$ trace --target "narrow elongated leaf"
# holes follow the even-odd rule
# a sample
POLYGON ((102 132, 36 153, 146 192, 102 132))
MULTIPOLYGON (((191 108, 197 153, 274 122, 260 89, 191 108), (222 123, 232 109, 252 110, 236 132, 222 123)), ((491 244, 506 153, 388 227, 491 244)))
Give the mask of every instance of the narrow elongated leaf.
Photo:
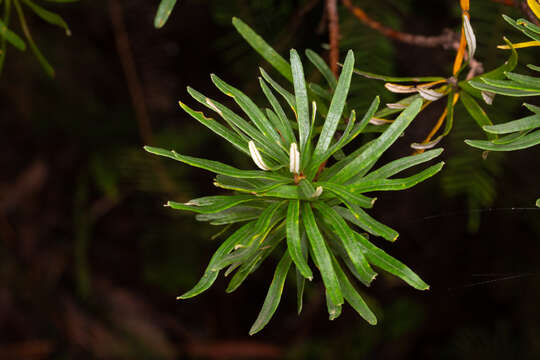
POLYGON ((470 85, 479 90, 486 91, 507 96, 519 97, 526 96, 536 96, 539 94, 540 90, 525 90, 518 88, 520 87, 518 83, 514 83, 510 81, 494 80, 487 80, 481 81, 469 81, 470 85), (485 82, 489 81, 490 83, 485 82))
POLYGON ((540 89, 540 78, 509 72, 505 72, 505 74, 509 79, 524 85, 525 86, 534 89, 540 89))
POLYGON ((303 201, 302 206, 301 213, 307 235, 313 255, 314 260, 318 267, 325 286, 333 303, 337 305, 343 304, 343 297, 338 280, 332 265, 330 254, 326 246, 324 239, 321 234, 317 225, 313 212, 309 203, 303 201))
POLYGON ((407 109, 403 111, 393 123, 389 126, 387 130, 383 133, 365 150, 336 174, 333 178, 333 182, 340 183, 344 183, 353 177, 366 167, 369 163, 377 160, 387 148, 391 146, 395 140, 399 137, 404 130, 412 121, 420 111, 423 100, 417 99, 407 109))
POLYGON ((313 157, 316 158, 325 152, 328 148, 336 130, 342 115, 349 89, 354 65, 354 55, 351 49, 349 50, 336 88, 330 106, 329 110, 316 146, 315 148, 313 157))
POLYGON ((4 38, 11 44, 18 49, 22 51, 26 50, 26 45, 23 39, 21 38, 15 33, 8 29, 6 25, 0 19, 0 37, 4 38))
POLYGON ((273 138, 276 143, 280 143, 280 137, 264 114, 249 97, 239 90, 223 81, 219 77, 212 73, 211 78, 215 85, 225 94, 231 96, 248 116, 265 137, 269 138, 273 138))
POLYGON ((342 245, 345 250, 348 257, 352 263, 362 282, 367 286, 374 280, 377 274, 373 270, 365 257, 355 238, 355 234, 349 227, 340 215, 332 208, 323 202, 314 203, 314 207, 319 211, 324 222, 332 228, 335 235, 339 238, 342 245))
POLYGON ((523 105, 529 110, 532 112, 537 113, 535 114, 540 114, 540 107, 530 104, 524 103, 523 105))
MULTIPOLYGON (((363 180, 374 179, 385 179, 390 177, 414 166, 424 163, 433 159, 437 157, 442 153, 444 149, 440 148, 427 151, 426 152, 405 157, 395 160, 383 166, 363 177, 363 180)), ((354 183, 356 181, 350 181, 354 183)), ((355 180, 359 181, 360 179, 355 180)))
MULTIPOLYGON (((494 125, 491 121, 488 116, 479 104, 475 101, 473 97, 469 96, 466 92, 461 92, 461 101, 468 112, 470 114, 480 127, 488 125, 494 125)), ((493 136, 490 137, 493 138, 493 136)))
POLYGON ((252 256, 259 250, 262 243, 270 232, 278 222, 282 220, 285 214, 283 209, 285 202, 276 202, 264 209, 257 221, 255 225, 253 234, 244 245, 243 247, 239 248, 230 254, 217 261, 214 265, 214 270, 220 270, 225 267, 237 263, 243 263, 252 256))
MULTIPOLYGON (((295 93, 297 119, 298 123, 299 134, 300 152, 304 153, 306 148, 310 131, 309 110, 309 105, 307 92, 303 68, 300 58, 296 51, 293 48, 290 52, 290 57, 292 74, 295 93)), ((301 164, 304 166, 308 164, 301 164)))
POLYGON ((419 290, 428 290, 429 286, 416 274, 408 267, 371 243, 363 236, 357 233, 355 234, 360 245, 364 248, 366 257, 368 258, 369 262, 378 267, 400 278, 413 287, 419 290))
POLYGON ((248 147, 248 143, 241 137, 217 122, 214 119, 205 117, 203 113, 195 111, 190 108, 186 105, 179 101, 181 108, 202 124, 232 144, 234 147, 248 155, 250 154, 248 147))
POLYGON ((252 138, 255 141, 257 146, 262 152, 278 162, 283 160, 283 155, 281 150, 278 146, 271 143, 268 145, 269 141, 254 127, 241 117, 225 106, 218 102, 205 96, 192 88, 188 87, 187 89, 189 94, 195 99, 205 106, 219 114, 237 133, 245 140, 249 142, 252 138))
POLYGON ((260 85, 264 93, 279 119, 281 124, 279 128, 279 131, 286 141, 286 147, 290 146, 291 143, 296 142, 296 139, 289 120, 279 102, 274 95, 263 79, 259 78, 260 85))
POLYGON ((277 266, 270 286, 261 310, 257 318, 251 328, 248 334, 252 335, 260 331, 269 321, 275 312, 279 304, 283 290, 285 280, 292 261, 287 251, 286 251, 277 266))
POLYGON ((540 144, 540 129, 533 132, 518 139, 517 140, 507 144, 495 144, 491 141, 475 140, 465 140, 465 143, 473 147, 478 148, 483 150, 496 151, 512 151, 519 150, 531 147, 540 144))
POLYGON ((444 161, 439 163, 428 168, 417 174, 406 178, 392 179, 382 179, 362 180, 356 183, 347 186, 350 192, 354 192, 361 193, 375 191, 387 191, 408 189, 438 173, 444 165, 444 161))
POLYGON ((241 170, 225 164, 215 161, 198 158, 179 154, 174 151, 171 151, 155 147, 145 146, 144 149, 148 152, 153 154, 171 158, 178 161, 219 174, 240 178, 263 179, 281 181, 287 181, 290 180, 286 177, 265 171, 251 170, 241 170))
POLYGON ((304 255, 302 249, 299 220, 300 214, 300 200, 291 200, 289 202, 286 220, 287 240, 287 246, 289 250, 289 253, 298 270, 303 276, 311 281, 313 279, 313 275, 304 255))
POLYGON ((45 21, 49 23, 63 28, 68 36, 70 36, 71 32, 67 24, 60 15, 57 14, 43 8, 30 0, 21 0, 30 8, 31 8, 34 13, 45 21))
POLYGON ((173 10, 177 0, 161 0, 156 15, 154 19, 154 24, 155 28, 160 28, 164 26, 173 10))
POLYGON ((346 141, 342 146, 346 145, 356 138, 360 133, 362 133, 373 117, 379 106, 380 100, 379 96, 376 96, 372 101, 369 107, 361 121, 352 129, 346 141))
POLYGON ((285 236, 285 232, 283 224, 274 229, 265 240, 263 244, 264 246, 248 260, 240 266, 229 283, 226 292, 229 293, 234 292, 245 280, 248 276, 256 270, 261 264, 273 251, 285 236))
POLYGON ((397 240, 399 233, 384 224, 379 222, 366 213, 364 210, 357 206, 348 202, 345 202, 347 208, 337 206, 333 208, 344 218, 350 222, 358 226, 367 232, 373 235, 382 237, 386 240, 393 242, 397 240))
POLYGON ((231 195, 229 196, 210 196, 191 200, 186 203, 180 203, 172 201, 168 201, 167 205, 174 209, 192 211, 198 213, 205 214, 216 213, 243 203, 259 200, 257 197, 249 195, 231 195))
POLYGON ((337 318, 341 315, 342 310, 342 306, 340 305, 336 305, 332 300, 329 294, 328 290, 326 290, 325 293, 326 302, 327 306, 327 310, 329 314, 329 320, 333 320, 337 318))
POLYGON ((202 277, 196 285, 189 291, 178 297, 178 299, 187 299, 198 295, 206 290, 214 283, 220 271, 213 270, 214 264, 223 257, 233 250, 236 245, 248 238, 253 231, 255 222, 253 222, 243 226, 236 231, 223 242, 214 254, 211 259, 202 277))
POLYGON ((364 208, 372 208, 377 198, 370 198, 360 194, 355 194, 349 191, 349 189, 345 186, 337 184, 330 182, 321 182, 317 184, 320 184, 325 189, 335 194, 339 198, 343 201, 346 200, 346 201, 364 208))
POLYGON ((288 62, 282 57, 262 38, 250 27, 241 20, 239 18, 233 17, 232 22, 233 25, 244 39, 267 61, 281 74, 288 80, 292 82, 291 68, 288 62))
POLYGON ((196 220, 201 221, 206 221, 213 225, 223 225, 230 224, 258 219, 262 211, 261 209, 253 206, 238 206, 215 213, 207 214, 199 214, 195 216, 196 220))
POLYGON ((396 77, 376 74, 356 69, 354 69, 354 73, 363 76, 367 78, 379 80, 383 80, 387 82, 392 82, 396 83, 405 82, 431 82, 435 81, 446 80, 442 77, 396 77))
MULTIPOLYGON (((490 141, 494 144, 507 144, 513 142, 522 137, 528 134, 531 131, 522 131, 518 132, 512 133, 492 140, 490 141)), ((490 135, 494 136, 491 134, 490 134, 490 135)))
MULTIPOLYGON (((319 179, 321 181, 326 181, 333 178, 335 175, 349 164, 374 143, 375 140, 371 140, 360 147, 344 158, 340 160, 331 166, 324 169, 324 171, 320 174, 319 179)), ((333 179, 332 181, 334 184, 335 182, 333 179)))
MULTIPOLYGON (((301 274, 297 267, 296 272, 297 294, 297 313, 300 314, 303 306, 303 295, 305 287, 305 282, 306 278, 301 274)), ((307 241, 307 237, 305 231, 303 231, 301 239, 301 247, 304 260, 307 262, 309 253, 307 241)), ((290 249, 289 252, 290 255, 290 249)))
POLYGON ((315 52, 309 49, 308 48, 305 52, 308 58, 315 66, 321 73, 325 79, 332 90, 336 88, 337 84, 337 80, 332 71, 328 66, 324 60, 315 52))
POLYGON ((540 126, 540 114, 536 114, 531 116, 507 122, 502 124, 486 126, 483 127, 484 131, 494 134, 505 134, 514 132, 527 130, 534 129, 540 126))
POLYGON ((31 51, 33 52, 46 74, 52 78, 55 76, 55 71, 43 55, 35 43, 32 37, 19 1, 14 1, 14 5, 18 15, 22 29, 27 41, 31 51))
POLYGON ((501 88, 504 90, 513 90, 511 89, 522 91, 527 91, 540 93, 540 87, 539 87, 531 81, 528 81, 527 84, 521 82, 505 80, 482 79, 486 84, 501 88))
POLYGON ((295 96, 285 89, 275 81, 263 70, 265 69, 259 68, 262 76, 272 87, 273 88, 284 98, 291 108, 296 115, 296 103, 295 96))
POLYGON ((371 325, 376 325, 377 321, 376 317, 365 302, 362 297, 354 287, 343 270, 334 256, 332 256, 333 264, 336 271, 345 300, 353 307, 355 311, 371 325))

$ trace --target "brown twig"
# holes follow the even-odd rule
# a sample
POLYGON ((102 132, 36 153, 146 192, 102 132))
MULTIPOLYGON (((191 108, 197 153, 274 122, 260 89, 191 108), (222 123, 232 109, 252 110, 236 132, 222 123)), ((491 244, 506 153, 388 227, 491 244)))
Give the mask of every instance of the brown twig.
POLYGON ((445 48, 451 48, 458 40, 457 35, 453 32, 451 30, 445 29, 441 35, 435 36, 429 36, 410 34, 398 31, 397 31, 382 24, 371 18, 360 8, 352 4, 351 0, 342 0, 343 4, 352 12, 355 17, 359 19, 362 23, 371 28, 392 39, 405 43, 418 46, 427 47, 437 47, 441 46, 445 48))
POLYGON ((339 28, 339 19, 337 7, 337 0, 326 0, 328 19, 329 29, 330 49, 330 53, 329 60, 332 71, 336 77, 338 72, 339 54, 339 39, 340 35, 339 28))
MULTIPOLYGON (((144 144, 149 145, 153 144, 153 137, 149 114, 144 95, 143 87, 137 73, 136 67, 133 55, 130 47, 130 43, 124 20, 122 7, 119 0, 109 0, 109 12, 114 31, 116 46, 134 109, 138 125, 139 134, 144 144)), ((165 191, 170 193, 175 192, 176 187, 161 164, 155 160, 152 165, 165 191)))

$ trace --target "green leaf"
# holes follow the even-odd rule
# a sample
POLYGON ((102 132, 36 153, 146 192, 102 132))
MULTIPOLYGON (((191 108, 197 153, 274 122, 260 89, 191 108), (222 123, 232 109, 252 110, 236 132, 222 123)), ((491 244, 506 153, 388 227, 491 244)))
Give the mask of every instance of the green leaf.
POLYGON ((540 41, 540 35, 534 31, 532 31, 526 27, 521 24, 518 23, 512 19, 505 15, 503 15, 503 17, 507 22, 527 36, 534 40, 539 41, 540 41))
POLYGON ((281 176, 270 172, 254 170, 241 170, 225 164, 215 161, 198 158, 179 154, 174 151, 170 151, 156 147, 146 146, 143 148, 148 152, 153 154, 171 158, 172 159, 185 163, 189 165, 207 170, 215 173, 233 177, 256 179, 263 179, 279 181, 288 181, 288 177, 281 176))
POLYGON ((286 101, 295 114, 296 114, 296 103, 295 96, 285 89, 269 76, 264 69, 260 68, 259 69, 264 80, 266 80, 286 101))
POLYGON ((439 163, 428 168, 415 175, 409 177, 396 179, 374 179, 362 180, 347 186, 350 191, 360 193, 376 191, 387 191, 408 189, 438 173, 444 165, 444 161, 439 163))
POLYGON ((440 77, 395 77, 383 75, 376 74, 360 70, 354 69, 354 73, 371 79, 382 80, 389 82, 399 83, 402 82, 430 82, 442 80, 446 78, 440 77))
POLYGON ((279 72, 288 80, 292 82, 291 68, 288 62, 274 50, 270 45, 239 18, 233 17, 232 23, 240 34, 252 47, 255 50, 279 72))
POLYGON ((330 167, 326 167, 320 175, 319 177, 319 181, 327 181, 332 178, 340 171, 346 166, 352 162, 357 156, 363 152, 373 144, 375 140, 371 140, 360 147, 344 158, 338 161, 330 167))
POLYGON ((347 209, 339 206, 334 208, 342 217, 361 228, 365 231, 373 235, 382 237, 386 240, 393 242, 397 240, 399 233, 393 229, 379 222, 366 213, 364 210, 357 206, 346 202, 347 209))
MULTIPOLYGON (((300 153, 304 154, 307 144, 310 132, 309 109, 309 104, 303 68, 301 61, 297 52, 293 48, 290 52, 290 58, 296 102, 296 109, 299 133, 299 143, 300 153)), ((306 166, 308 164, 302 164, 302 167, 306 166)))
POLYGON ((536 206, 539 207, 540 207, 540 198, 536 200, 536 206))
POLYGON ((537 113, 535 114, 540 114, 540 107, 530 104, 524 103, 523 105, 529 110, 532 112, 537 113))
POLYGON ((336 88, 337 84, 337 80, 332 71, 328 66, 324 60, 315 52, 309 49, 304 52, 308 58, 315 66, 321 73, 325 79, 332 90, 336 88))
MULTIPOLYGON (((433 149, 420 154, 417 154, 401 158, 393 161, 364 176, 362 180, 377 179, 385 179, 390 177, 414 166, 424 163, 433 159, 437 157, 442 153, 444 149, 439 148, 437 149, 433 149)), ((358 179, 355 181, 350 181, 353 182, 359 181, 362 179, 358 179)))
POLYGON ((225 106, 218 102, 203 95, 192 88, 188 87, 187 89, 189 94, 195 99, 205 106, 219 114, 244 140, 249 141, 253 139, 260 150, 262 152, 278 162, 283 160, 282 156, 282 152, 278 145, 273 146, 273 144, 268 145, 269 141, 254 127, 241 117, 225 106), (248 137, 246 140, 246 134, 248 137))
POLYGON ((408 267, 371 243, 363 236, 357 233, 355 234, 360 245, 364 248, 366 257, 367 257, 370 263, 398 277, 413 287, 419 290, 428 290, 429 286, 416 274, 408 267))
POLYGON ((256 207, 250 206, 237 206, 216 213, 206 214, 199 214, 195 216, 196 220, 201 221, 208 221, 212 225, 223 225, 230 224, 258 219, 262 211, 261 209, 256 207))
POLYGON ((483 127, 484 131, 494 134, 505 134, 514 132, 527 130, 534 129, 540 126, 540 114, 537 114, 529 116, 523 118, 507 122, 502 124, 486 126, 483 127))
POLYGON ((280 225, 270 233, 264 242, 264 246, 248 260, 241 265, 229 283, 226 292, 229 293, 233 292, 244 282, 246 278, 258 268, 261 264, 273 251, 285 236, 284 226, 280 225))
POLYGON ((198 213, 205 214, 216 213, 243 203, 259 200, 257 197, 249 195, 230 195, 226 196, 209 196, 190 200, 188 203, 180 203, 172 201, 168 201, 167 205, 174 209, 192 211, 198 213))
POLYGON ((264 328, 275 312, 279 304, 283 290, 285 280, 291 264, 291 258, 286 251, 278 264, 275 271, 274 276, 265 299, 261 310, 257 318, 251 328, 248 334, 252 335, 258 332, 264 328))
POLYGON ((536 66, 532 64, 527 64, 529 65, 525 65, 532 70, 539 72, 540 72, 540 66, 536 66))
MULTIPOLYGON (((239 90, 220 79, 217 75, 211 73, 211 78, 218 89, 227 95, 232 97, 247 115, 264 136, 270 139, 274 139, 273 146, 277 146, 280 142, 280 137, 264 114, 249 97, 239 90)), ((277 152, 282 156, 281 160, 289 161, 282 152, 277 152)))
POLYGON ((326 246, 324 239, 321 234, 318 227, 310 204, 306 202, 303 202, 301 212, 302 218, 313 255, 313 259, 318 267, 325 286, 333 303, 337 305, 343 304, 343 297, 337 277, 332 265, 330 254, 326 246))
POLYGON ((309 83, 308 86, 311 91, 317 96, 324 100, 331 101, 332 97, 332 95, 330 92, 319 85, 314 83, 309 83))
POLYGON ((20 50, 23 51, 26 49, 26 45, 22 38, 21 38, 15 33, 8 29, 6 25, 0 19, 0 33, 1 37, 5 39, 15 47, 20 50))
POLYGON ((214 185, 221 188, 254 194, 264 194, 264 193, 286 184, 293 182, 292 178, 285 180, 277 181, 245 179, 241 179, 222 175, 218 175, 215 180, 214 185))
POLYGON ((344 183, 353 177, 366 167, 369 163, 377 160, 388 147, 390 147, 412 121, 420 111, 422 103, 421 99, 416 100, 400 114, 396 120, 389 126, 387 130, 383 133, 365 150, 336 174, 332 179, 333 182, 340 183, 344 183))
POLYGON ((531 84, 531 81, 526 85, 521 82, 503 80, 485 79, 481 79, 487 84, 498 88, 502 91, 515 90, 523 92, 535 92, 540 95, 540 88, 531 84))
POLYGON ((353 307, 355 311, 371 325, 376 325, 377 321, 376 317, 370 309, 356 289, 354 287, 342 269, 337 260, 334 256, 332 258, 334 267, 339 280, 340 286, 342 290, 345 300, 353 307))
POLYGON ((519 150, 531 147, 540 144, 540 129, 522 137, 517 140, 507 144, 495 144, 491 141, 475 140, 465 140, 465 143, 470 146, 484 150, 495 151, 512 151, 519 150))
POLYGON ((36 4, 30 0, 22 0, 27 6, 31 8, 34 13, 45 21, 51 24, 64 28, 67 36, 71 36, 71 32, 67 24, 62 17, 57 14, 47 10, 36 4))
POLYGON ((332 208, 323 202, 318 202, 313 204, 314 206, 320 214, 325 223, 329 225, 333 230, 333 232, 337 237, 345 250, 347 256, 351 261, 363 284, 367 286, 374 280, 377 275, 370 266, 355 238, 355 234, 349 227, 340 215, 332 208))
POLYGON ((253 235, 249 237, 246 243, 230 254, 218 260, 214 265, 213 270, 220 270, 227 266, 237 263, 241 263, 245 261, 255 254, 259 250, 261 245, 272 229, 284 216, 283 205, 284 207, 285 202, 276 202, 267 207, 260 215, 254 227, 253 235))
MULTIPOLYGON (((468 112, 480 127, 487 125, 493 125, 493 124, 481 106, 470 96, 466 92, 462 92, 460 97, 461 101, 468 112)), ((491 136, 490 140, 495 137, 491 136)))
POLYGON ((154 24, 155 28, 160 28, 164 26, 168 19, 177 1, 178 0, 161 0, 156 15, 154 19, 154 24))
POLYGON ((329 294, 328 290, 326 290, 325 293, 326 302, 327 306, 327 310, 329 314, 329 320, 333 320, 337 318, 341 315, 342 310, 342 306, 340 305, 336 305, 332 300, 329 294))
POLYGON ((343 201, 347 201, 347 202, 366 208, 372 208, 377 198, 370 198, 360 194, 355 194, 349 191, 347 187, 342 185, 331 183, 333 182, 319 182, 318 184, 322 186, 326 190, 334 194, 343 201))
MULTIPOLYGON (((297 295, 297 313, 300 314, 302 310, 303 304, 303 295, 305 287, 305 282, 306 278, 300 273, 297 266, 296 271, 297 295)), ((307 263, 309 253, 307 241, 305 232, 303 232, 301 239, 301 246, 303 257, 307 263)), ((289 253, 290 255, 290 248, 289 253)))
POLYGON ((231 143, 234 147, 248 155, 250 154, 247 141, 241 137, 217 122, 214 119, 205 117, 202 112, 198 112, 193 110, 183 103, 179 101, 179 104, 184 111, 185 111, 195 119, 215 133, 231 143))
POLYGON ((492 92, 498 94, 509 96, 517 97, 528 96, 539 96, 539 90, 526 90, 518 89, 514 86, 515 87, 509 87, 511 81, 504 81, 490 80, 491 84, 479 81, 469 81, 470 85, 479 90, 492 92))
POLYGON ((540 92, 540 78, 509 72, 505 72, 505 74, 509 79, 519 83, 522 84, 528 88, 535 90, 539 90, 540 92))
POLYGON ((211 259, 202 277, 196 285, 189 291, 178 297, 177 299, 187 299, 198 295, 206 290, 214 283, 220 271, 213 270, 215 263, 234 249, 234 247, 248 237, 253 231, 255 222, 251 222, 241 227, 225 240, 220 246, 214 254, 211 259))
POLYGON ((300 233, 299 217, 300 201, 298 200, 293 200, 289 202, 286 220, 287 240, 287 246, 291 257, 294 262, 297 269, 301 274, 303 276, 311 281, 314 278, 311 270, 303 253, 302 248, 300 233))
POLYGON ((279 102, 265 82, 262 78, 259 78, 260 85, 264 93, 279 119, 281 124, 278 128, 280 133, 284 137, 287 146, 296 141, 295 135, 291 126, 290 122, 285 113, 279 102))
POLYGON ((332 140, 342 115, 350 85, 354 63, 354 55, 351 49, 349 50, 333 97, 330 106, 329 110, 316 146, 314 152, 313 157, 314 161, 326 152, 332 140))
POLYGON ((366 127, 369 123, 371 119, 374 115, 378 108, 380 103, 380 99, 377 95, 372 101, 369 107, 361 121, 352 129, 347 139, 342 146, 346 145, 356 138, 361 132, 363 132, 366 127))
POLYGON ((48 76, 52 78, 55 76, 54 70, 43 55, 33 40, 30 32, 19 1, 15 1, 14 3, 16 10, 18 14, 22 29, 28 42, 30 48, 36 57, 38 61, 48 76))

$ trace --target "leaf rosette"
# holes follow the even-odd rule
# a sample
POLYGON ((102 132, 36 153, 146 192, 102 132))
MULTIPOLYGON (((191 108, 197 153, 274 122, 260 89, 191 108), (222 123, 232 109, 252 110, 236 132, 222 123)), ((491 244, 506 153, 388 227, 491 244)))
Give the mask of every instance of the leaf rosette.
MULTIPOLYGON (((343 149, 363 132, 379 107, 379 99, 375 98, 361 120, 357 121, 354 109, 345 115, 346 102, 354 66, 354 53, 349 50, 338 81, 328 77, 333 93, 329 104, 322 103, 307 87, 302 63, 297 52, 291 49, 289 65, 282 57, 279 61, 284 76, 289 74, 289 66, 294 93, 288 91, 261 69, 260 86, 269 103, 269 108, 261 109, 247 96, 215 75, 210 77, 220 91, 233 98, 246 116, 240 116, 214 99, 209 98, 191 88, 187 90, 192 97, 222 118, 223 124, 181 103, 182 109, 251 159, 259 170, 245 170, 215 161, 193 157, 155 147, 145 146, 148 152, 216 173, 214 185, 234 192, 230 195, 206 196, 185 203, 167 202, 168 207, 197 213, 196 218, 214 225, 231 225, 239 226, 221 244, 212 257, 200 281, 178 299, 191 298, 207 290, 215 281, 221 271, 232 276, 226 292, 232 292, 272 254, 280 257, 260 313, 249 333, 259 332, 268 322, 278 307, 288 273, 294 268, 297 282, 298 312, 302 310, 302 300, 306 280, 311 281, 319 274, 324 284, 330 320, 340 316, 342 306, 346 301, 371 325, 378 321, 358 290, 356 281, 368 287, 377 275, 374 267, 395 275, 416 289, 425 290, 430 287, 408 267, 373 244, 368 237, 372 235, 394 242, 399 233, 369 215, 365 209, 372 208, 376 199, 365 193, 408 189, 438 173, 444 164, 440 162, 408 177, 393 177, 408 168, 430 161, 441 154, 442 149, 434 149, 421 154, 403 157, 371 171, 379 158, 396 140, 419 113, 422 103, 420 98, 411 102, 380 136, 348 154, 343 149), (326 111, 317 113, 317 104, 326 111), (285 102, 290 108, 282 107, 285 102)), ((322 73, 329 74, 329 70, 317 54, 308 50, 308 57, 322 73)))

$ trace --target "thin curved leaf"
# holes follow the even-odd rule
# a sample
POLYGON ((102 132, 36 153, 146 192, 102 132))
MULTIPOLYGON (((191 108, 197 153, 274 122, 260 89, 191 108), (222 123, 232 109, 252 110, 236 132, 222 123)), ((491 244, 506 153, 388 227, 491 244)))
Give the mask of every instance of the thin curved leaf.
POLYGON ((252 335, 263 329, 269 321, 275 312, 279 304, 283 290, 285 280, 292 261, 287 251, 286 251, 277 266, 266 297, 261 310, 257 318, 251 328, 248 334, 252 335))
POLYGON ((156 15, 154 19, 154 24, 155 28, 160 28, 164 26, 173 10, 177 0, 161 0, 156 15))
POLYGON ((287 244, 287 248, 289 249, 289 253, 297 269, 301 274, 304 277, 311 281, 313 279, 313 275, 302 250, 299 219, 300 215, 300 200, 293 200, 289 202, 286 220, 287 244))
POLYGON ((491 141, 475 140, 465 140, 465 143, 470 146, 484 150, 495 151, 512 151, 519 150, 531 147, 540 144, 540 129, 533 132, 518 139, 517 140, 507 144, 495 144, 491 141))

